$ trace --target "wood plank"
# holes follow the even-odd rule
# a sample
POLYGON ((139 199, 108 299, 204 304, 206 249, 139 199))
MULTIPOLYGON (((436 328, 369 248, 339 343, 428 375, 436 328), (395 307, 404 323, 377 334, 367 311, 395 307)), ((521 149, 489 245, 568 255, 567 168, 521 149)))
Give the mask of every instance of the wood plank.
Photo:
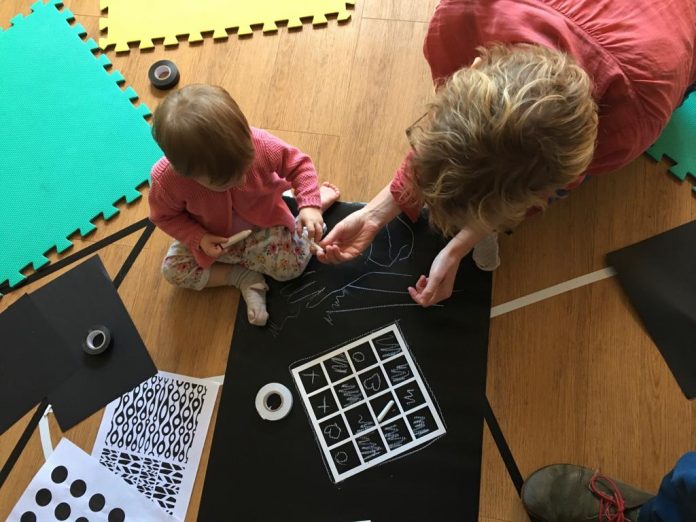
POLYGON ((64 0, 64 4, 76 15, 83 16, 100 16, 101 12, 100 8, 101 0, 64 0))
POLYGON ((363 15, 366 18, 387 19, 391 20, 428 22, 440 0, 365 0, 365 9, 363 15))
POLYGON ((344 189, 346 200, 367 201, 389 181, 409 148, 404 130, 425 111, 425 103, 433 91, 428 68, 422 57, 419 49, 425 35, 426 25, 421 23, 382 21, 364 19, 362 23, 360 38, 355 51, 354 66, 351 82, 348 86, 349 95, 341 129, 342 141, 336 178, 344 189))
POLYGON ((266 110, 261 121, 262 127, 290 131, 302 131, 335 135, 339 134, 345 107, 345 101, 350 91, 346 87, 350 81, 354 51, 362 23, 360 17, 361 3, 349 21, 340 23, 331 19, 326 26, 313 28, 309 22, 300 30, 281 30, 278 36, 279 51, 276 58, 273 74, 257 85, 266 86, 273 95, 268 97, 266 110))
POLYGON ((530 522, 503 462, 498 449, 487 425, 484 425, 484 432, 482 458, 482 469, 480 493, 479 522, 490 520, 503 520, 509 522, 530 522))
POLYGON ((338 156, 341 140, 338 136, 300 132, 294 132, 271 129, 267 129, 272 133, 288 143, 298 148, 310 156, 317 170, 318 176, 320 181, 334 181, 334 173, 337 168, 337 164, 339 160, 338 156))
POLYGON ((524 478, 541 466, 558 462, 567 462, 579 458, 588 433, 584 424, 589 406, 586 394, 588 379, 588 348, 585 341, 591 319, 585 310, 592 291, 585 287, 495 318, 491 320, 487 385, 487 396, 524 478))

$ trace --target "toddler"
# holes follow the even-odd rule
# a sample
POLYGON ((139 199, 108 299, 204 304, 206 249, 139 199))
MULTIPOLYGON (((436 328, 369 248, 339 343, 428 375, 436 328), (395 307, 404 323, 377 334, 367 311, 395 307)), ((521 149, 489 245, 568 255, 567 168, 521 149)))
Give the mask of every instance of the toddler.
POLYGON ((328 182, 318 187, 316 171, 310 157, 265 131, 250 127, 234 99, 221 87, 205 85, 190 85, 168 95, 155 111, 153 123, 153 136, 166 155, 152 167, 149 200, 151 221, 175 239, 162 262, 162 272, 166 280, 177 286, 199 290, 208 287, 228 285, 237 287, 246 303, 249 323, 261 326, 267 323, 265 274, 277 280, 284 281, 297 277, 303 272, 311 257, 315 241, 321 240, 324 224, 322 214, 340 195, 337 188, 328 182), (299 209, 299 217, 295 219, 282 198, 282 193, 292 187, 299 209), (241 239, 230 245, 231 236, 241 239))

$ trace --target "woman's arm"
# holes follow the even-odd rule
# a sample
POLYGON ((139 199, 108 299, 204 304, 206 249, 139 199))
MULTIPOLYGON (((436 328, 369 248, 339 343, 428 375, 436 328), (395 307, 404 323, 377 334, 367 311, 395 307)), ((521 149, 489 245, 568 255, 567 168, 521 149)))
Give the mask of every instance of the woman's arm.
POLYGON ((434 259, 428 276, 421 275, 415 286, 408 288, 409 293, 415 302, 425 307, 430 306, 450 297, 453 291, 454 283, 461 260, 465 257, 478 242, 486 236, 488 232, 473 229, 465 226, 447 244, 434 259))

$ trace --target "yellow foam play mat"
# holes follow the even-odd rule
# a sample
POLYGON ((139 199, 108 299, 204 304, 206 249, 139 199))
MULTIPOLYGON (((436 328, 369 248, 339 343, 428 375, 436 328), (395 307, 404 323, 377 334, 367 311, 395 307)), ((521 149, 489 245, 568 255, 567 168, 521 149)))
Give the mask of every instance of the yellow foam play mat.
POLYGON ((302 19, 311 18, 314 25, 327 24, 326 15, 336 15, 339 22, 351 18, 347 8, 356 2, 330 0, 101 0, 101 11, 108 10, 100 20, 100 29, 108 31, 99 41, 100 47, 105 50, 115 45, 115 52, 129 51, 129 43, 139 42, 140 49, 153 48, 153 40, 162 39, 165 46, 178 44, 177 36, 188 36, 188 42, 202 41, 202 33, 212 32, 213 39, 227 38, 229 30, 236 30, 239 36, 252 34, 252 26, 263 24, 263 32, 277 31, 277 22, 286 22, 289 28, 302 28, 302 19))

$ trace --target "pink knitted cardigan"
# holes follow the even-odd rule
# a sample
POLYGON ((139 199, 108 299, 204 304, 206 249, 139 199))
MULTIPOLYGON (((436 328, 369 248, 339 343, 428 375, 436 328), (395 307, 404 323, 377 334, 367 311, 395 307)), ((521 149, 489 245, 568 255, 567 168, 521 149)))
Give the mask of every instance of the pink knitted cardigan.
POLYGON ((208 189, 191 179, 178 175, 166 157, 161 158, 152 168, 149 200, 151 221, 166 233, 184 244, 190 249, 199 265, 206 269, 215 261, 199 249, 201 239, 205 233, 227 237, 247 228, 267 228, 280 225, 292 230, 294 226, 294 218, 281 196, 283 192, 292 187, 299 207, 320 207, 320 197, 315 167, 310 157, 264 130, 252 128, 255 157, 242 186, 219 192, 208 189))

